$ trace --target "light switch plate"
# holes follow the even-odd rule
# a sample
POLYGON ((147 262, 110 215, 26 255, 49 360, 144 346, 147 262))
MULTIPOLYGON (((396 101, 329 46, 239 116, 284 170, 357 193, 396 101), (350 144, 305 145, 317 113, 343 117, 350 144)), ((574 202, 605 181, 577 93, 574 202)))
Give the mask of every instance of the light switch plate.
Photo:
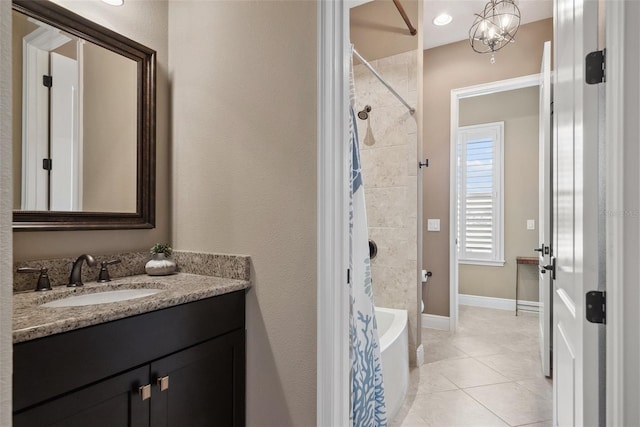
POLYGON ((527 230, 535 230, 535 220, 531 219, 527 220, 527 230))
POLYGON ((440 231, 440 219, 428 219, 427 222, 427 231, 440 231))

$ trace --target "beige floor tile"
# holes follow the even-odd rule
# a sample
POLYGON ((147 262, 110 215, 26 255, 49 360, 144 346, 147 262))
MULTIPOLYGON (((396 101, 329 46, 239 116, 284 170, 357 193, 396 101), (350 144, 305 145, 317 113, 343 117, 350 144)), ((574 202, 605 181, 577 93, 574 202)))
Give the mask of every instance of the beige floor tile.
POLYGON ((510 380, 486 365, 472 358, 467 357, 458 359, 448 359, 433 363, 432 367, 457 386, 462 388, 507 382, 510 380))
POLYGON ((449 427, 462 426, 467 427, 480 426, 484 427, 497 426, 507 426, 504 422, 494 414, 466 394, 460 390, 441 392, 425 395, 423 400, 416 401, 413 406, 413 410, 417 411, 418 416, 424 420, 426 426, 441 427, 449 427))
POLYGON ((528 340, 534 342, 531 337, 524 333, 520 329, 504 327, 494 328, 490 331, 485 331, 484 333, 476 332, 471 336, 475 338, 481 338, 498 345, 506 346, 514 343, 515 342, 520 342, 528 340))
POLYGON ((405 399, 402 406, 398 412, 395 416, 393 420, 390 420, 390 427, 405 427, 423 425, 425 423, 423 419, 417 415, 416 411, 411 409, 417 398, 415 395, 408 394, 405 399))
POLYGON ((513 341, 503 344, 503 347, 509 351, 516 352, 527 352, 536 353, 540 351, 538 339, 537 335, 534 337, 524 337, 518 340, 513 341))
POLYGON ((413 411, 409 411, 408 413, 402 416, 398 416, 390 423, 390 427, 427 427, 426 421, 419 416, 413 411))
POLYGON ((489 356, 478 357, 477 360, 485 364, 498 372, 513 381, 534 378, 539 378, 543 377, 540 359, 537 353, 525 352, 509 352, 501 354, 489 356))
POLYGON ((467 357, 468 355, 453 345, 448 341, 438 341, 429 343, 425 346, 424 363, 430 363, 448 359, 453 359, 467 357))
POLYGON ((538 344, 538 316, 528 313, 515 317, 514 312, 461 306, 458 330, 454 333, 427 329, 423 329, 423 343, 425 347, 425 359, 433 361, 411 371, 409 394, 401 424, 391 424, 398 427, 419 426, 436 426, 440 427, 476 425, 506 425, 511 422, 523 424, 534 423, 529 427, 549 427, 552 414, 552 382, 542 376, 538 344), (465 388, 464 390, 450 390, 456 387, 465 388))
POLYGON ((450 339, 454 336, 451 332, 447 331, 440 330, 428 328, 422 328, 422 340, 423 344, 424 344, 436 341, 440 341, 450 339))
POLYGON ((553 426, 552 421, 546 421, 538 423, 523 425, 518 427, 551 427, 553 426))
POLYGON ((410 373, 408 394, 418 395, 422 395, 436 392, 454 390, 458 388, 457 386, 432 367, 431 363, 418 368, 414 368, 410 373))
POLYGON ((473 337, 464 336, 460 337, 456 337, 451 340, 453 346, 470 356, 486 356, 504 353, 508 351, 504 346, 487 340, 482 337, 473 337))
POLYGON ((414 415, 407 415, 406 417, 399 419, 395 420, 388 425, 391 427, 423 427, 427 424, 426 421, 419 417, 414 415))
POLYGON ((517 426, 550 420, 552 417, 552 406, 550 400, 544 399, 520 385, 512 382, 512 383, 499 384, 465 389, 464 391, 487 408, 512 426, 517 426))
POLYGON ((552 380, 548 378, 535 378, 531 379, 518 381, 516 383, 526 388, 532 392, 536 394, 545 399, 552 400, 553 396, 553 387, 552 380))

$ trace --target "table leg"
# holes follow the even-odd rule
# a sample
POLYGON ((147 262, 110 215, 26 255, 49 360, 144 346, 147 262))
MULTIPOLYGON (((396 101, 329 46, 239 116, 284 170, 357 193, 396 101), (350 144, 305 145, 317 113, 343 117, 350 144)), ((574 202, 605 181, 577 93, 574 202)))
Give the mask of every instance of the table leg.
POLYGON ((516 266, 516 284, 515 295, 516 293, 515 300, 515 315, 518 316, 518 298, 519 278, 519 264, 517 261, 516 266))

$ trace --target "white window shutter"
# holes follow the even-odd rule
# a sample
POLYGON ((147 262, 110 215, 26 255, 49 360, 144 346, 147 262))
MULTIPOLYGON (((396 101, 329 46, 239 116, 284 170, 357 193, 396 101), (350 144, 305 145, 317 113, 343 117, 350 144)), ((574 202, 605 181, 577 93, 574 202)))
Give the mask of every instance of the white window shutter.
POLYGON ((475 261, 479 263, 492 262, 503 262, 502 221, 502 148, 503 122, 460 127, 458 137, 458 202, 458 229, 460 260, 469 263, 475 261))

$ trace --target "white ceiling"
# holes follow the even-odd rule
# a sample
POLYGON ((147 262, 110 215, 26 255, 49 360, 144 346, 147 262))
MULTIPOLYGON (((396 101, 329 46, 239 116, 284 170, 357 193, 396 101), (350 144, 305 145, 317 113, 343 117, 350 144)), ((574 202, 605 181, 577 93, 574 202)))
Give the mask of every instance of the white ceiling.
MULTIPOLYGON (((482 11, 488 0, 424 0, 424 13, 423 17, 424 31, 424 49, 435 47, 466 39, 469 37, 468 32, 475 18, 474 14, 482 11), (441 27, 435 26, 432 22, 435 17, 444 11, 453 17, 453 21, 448 25, 441 27)), ((516 0, 516 4, 519 8, 521 13, 521 25, 527 23, 552 17, 552 0, 516 0)))

